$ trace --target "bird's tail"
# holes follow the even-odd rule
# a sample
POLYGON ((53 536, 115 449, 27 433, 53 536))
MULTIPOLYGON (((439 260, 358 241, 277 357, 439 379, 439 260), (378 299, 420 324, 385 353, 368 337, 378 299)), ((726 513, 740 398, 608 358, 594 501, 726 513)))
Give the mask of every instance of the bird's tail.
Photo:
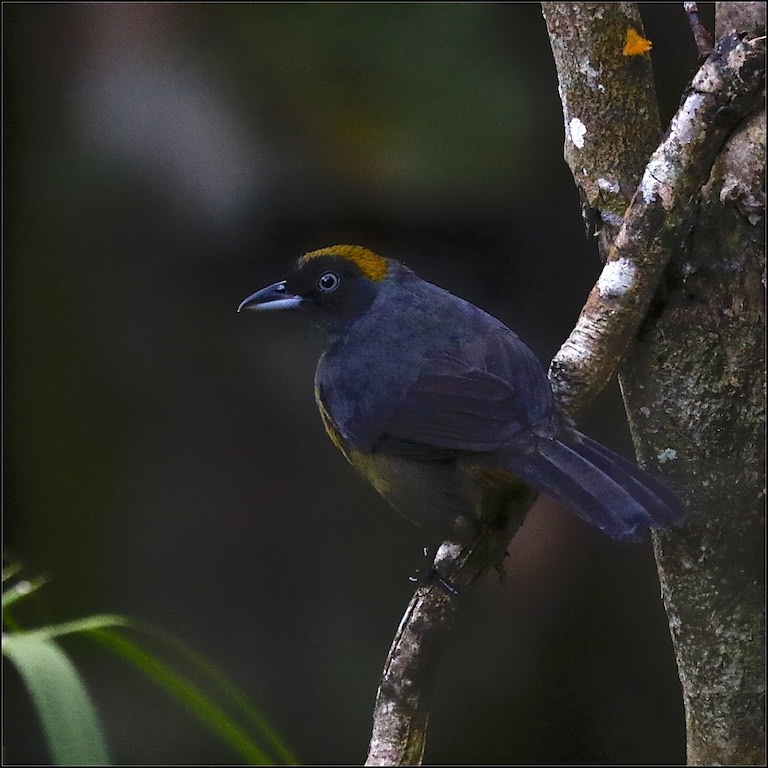
POLYGON ((541 491, 551 495, 568 505, 583 519, 598 527, 611 537, 620 540, 640 540, 646 529, 680 525, 685 520, 686 510, 681 500, 663 484, 645 471, 591 439, 573 430, 574 439, 566 444, 557 440, 542 440, 537 452, 527 456, 516 455, 510 467, 517 475, 541 491))

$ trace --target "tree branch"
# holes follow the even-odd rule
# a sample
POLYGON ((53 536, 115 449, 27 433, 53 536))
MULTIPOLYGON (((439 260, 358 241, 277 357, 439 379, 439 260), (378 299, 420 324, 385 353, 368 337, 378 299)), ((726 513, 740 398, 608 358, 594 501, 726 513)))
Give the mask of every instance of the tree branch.
POLYGON ((440 578, 448 580, 458 594, 453 594, 435 578, 417 589, 407 608, 389 651, 376 699, 373 730, 366 765, 420 765, 425 748, 430 699, 437 659, 453 624, 453 619, 459 607, 458 592, 480 575, 484 566, 480 559, 471 557, 472 552, 450 542, 446 542, 440 547, 433 566, 442 570, 440 578))
POLYGON ((493 525, 484 526, 469 546, 447 541, 442 544, 434 559, 432 577, 424 584, 418 587, 407 608, 389 651, 375 702, 373 730, 366 765, 420 765, 424 752, 431 694, 441 652, 452 628, 454 619, 466 590, 493 563, 501 572, 507 544, 535 499, 536 494, 526 488, 511 511, 503 529, 493 525))
POLYGON ((563 409, 572 415, 576 414, 601 391, 616 371, 630 341, 635 335, 647 313, 669 259, 684 240, 689 223, 690 205, 709 176, 714 160, 736 124, 761 104, 765 72, 761 47, 743 41, 733 32, 722 38, 696 75, 661 144, 651 157, 608 256, 608 260, 582 311, 574 329, 551 363, 549 374, 553 389, 563 409))
POLYGON ((598 230, 598 243, 603 262, 623 220, 624 213, 637 187, 649 156, 659 143, 661 129, 650 59, 643 45, 630 47, 627 40, 633 36, 646 42, 641 18, 636 3, 567 3, 541 2, 556 67, 564 121, 564 156, 582 200, 582 211, 589 235, 598 230))

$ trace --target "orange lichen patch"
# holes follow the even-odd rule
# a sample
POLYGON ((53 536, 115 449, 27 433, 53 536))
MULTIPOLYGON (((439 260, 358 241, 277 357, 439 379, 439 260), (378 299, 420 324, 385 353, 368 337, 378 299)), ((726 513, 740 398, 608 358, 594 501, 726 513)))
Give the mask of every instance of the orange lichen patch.
POLYGON ((306 253, 299 259, 299 265, 302 266, 312 259, 324 256, 333 256, 347 259, 356 265, 367 278, 376 282, 385 278, 388 270, 388 263, 386 259, 362 246, 354 245, 336 245, 306 253))
POLYGON ((623 51, 623 55, 628 56, 634 56, 641 55, 648 52, 652 47, 652 42, 641 35, 633 28, 627 28, 625 44, 623 51))

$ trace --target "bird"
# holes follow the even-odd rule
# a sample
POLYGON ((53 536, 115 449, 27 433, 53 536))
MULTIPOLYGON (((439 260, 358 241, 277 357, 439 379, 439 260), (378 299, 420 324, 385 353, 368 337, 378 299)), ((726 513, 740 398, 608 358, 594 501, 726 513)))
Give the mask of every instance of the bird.
POLYGON ((506 325, 482 309, 419 276, 406 265, 359 245, 334 245, 304 253, 287 278, 250 294, 236 310, 302 310, 323 333, 326 345, 318 361, 314 381, 315 398, 325 431, 347 460, 400 514, 442 540, 468 544, 484 524, 503 526, 507 507, 544 492, 615 540, 641 541, 649 529, 682 525, 686 516, 685 506, 675 493, 645 470, 580 432, 558 408, 546 373, 534 353, 506 325))

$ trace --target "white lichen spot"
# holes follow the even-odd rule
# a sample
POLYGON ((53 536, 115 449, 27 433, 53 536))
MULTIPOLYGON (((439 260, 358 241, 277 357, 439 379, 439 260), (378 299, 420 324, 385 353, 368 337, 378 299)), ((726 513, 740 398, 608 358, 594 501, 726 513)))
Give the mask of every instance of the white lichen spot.
POLYGON ((670 175, 667 161, 663 152, 657 150, 652 156, 645 170, 639 186, 645 204, 653 204, 661 196, 663 206, 667 208, 671 205, 669 185, 667 180, 670 175))
POLYGON ((623 222, 623 217, 619 214, 613 212, 607 211, 601 211, 600 216, 602 222, 611 226, 620 227, 623 222))
POLYGON ((582 149, 584 146, 584 141, 587 131, 587 129, 583 122, 578 118, 575 117, 570 120, 569 127, 569 134, 572 142, 577 148, 582 149))
POLYGON ((600 190, 607 191, 613 193, 620 193, 620 188, 619 184, 615 181, 607 179, 600 177, 597 181, 598 187, 600 190))
POLYGON ((682 274, 684 278, 688 278, 697 272, 698 272, 698 266, 690 262, 687 261, 682 264, 681 269, 682 274))
POLYGON ((639 186, 645 204, 654 203, 658 198, 665 210, 670 210, 675 202, 675 192, 686 165, 691 146, 695 146, 702 132, 700 115, 703 97, 699 94, 693 93, 685 101, 673 119, 664 142, 653 154, 646 168, 639 186))
POLYGON ((567 369, 573 366, 579 366, 584 364, 585 360, 588 360, 594 345, 595 332, 593 328, 593 322, 586 316, 582 314, 570 335, 565 341, 556 355, 555 359, 561 367, 567 369))
POLYGON ((591 62, 586 57, 579 62, 579 70, 584 76, 589 87, 596 90, 601 93, 605 91, 605 87, 600 81, 600 72, 592 66, 591 62))
POLYGON ((435 562, 442 562, 446 560, 453 560, 457 558, 461 551, 462 547, 458 542, 446 541, 441 544, 435 556, 435 562))
POLYGON ((677 459, 677 450, 670 448, 663 448, 657 455, 657 460, 662 464, 668 461, 672 461, 677 459))
POLYGON ((597 289, 602 298, 614 298, 622 296, 631 289, 635 281, 636 273, 636 267, 630 260, 624 257, 607 262, 597 282, 597 289))

